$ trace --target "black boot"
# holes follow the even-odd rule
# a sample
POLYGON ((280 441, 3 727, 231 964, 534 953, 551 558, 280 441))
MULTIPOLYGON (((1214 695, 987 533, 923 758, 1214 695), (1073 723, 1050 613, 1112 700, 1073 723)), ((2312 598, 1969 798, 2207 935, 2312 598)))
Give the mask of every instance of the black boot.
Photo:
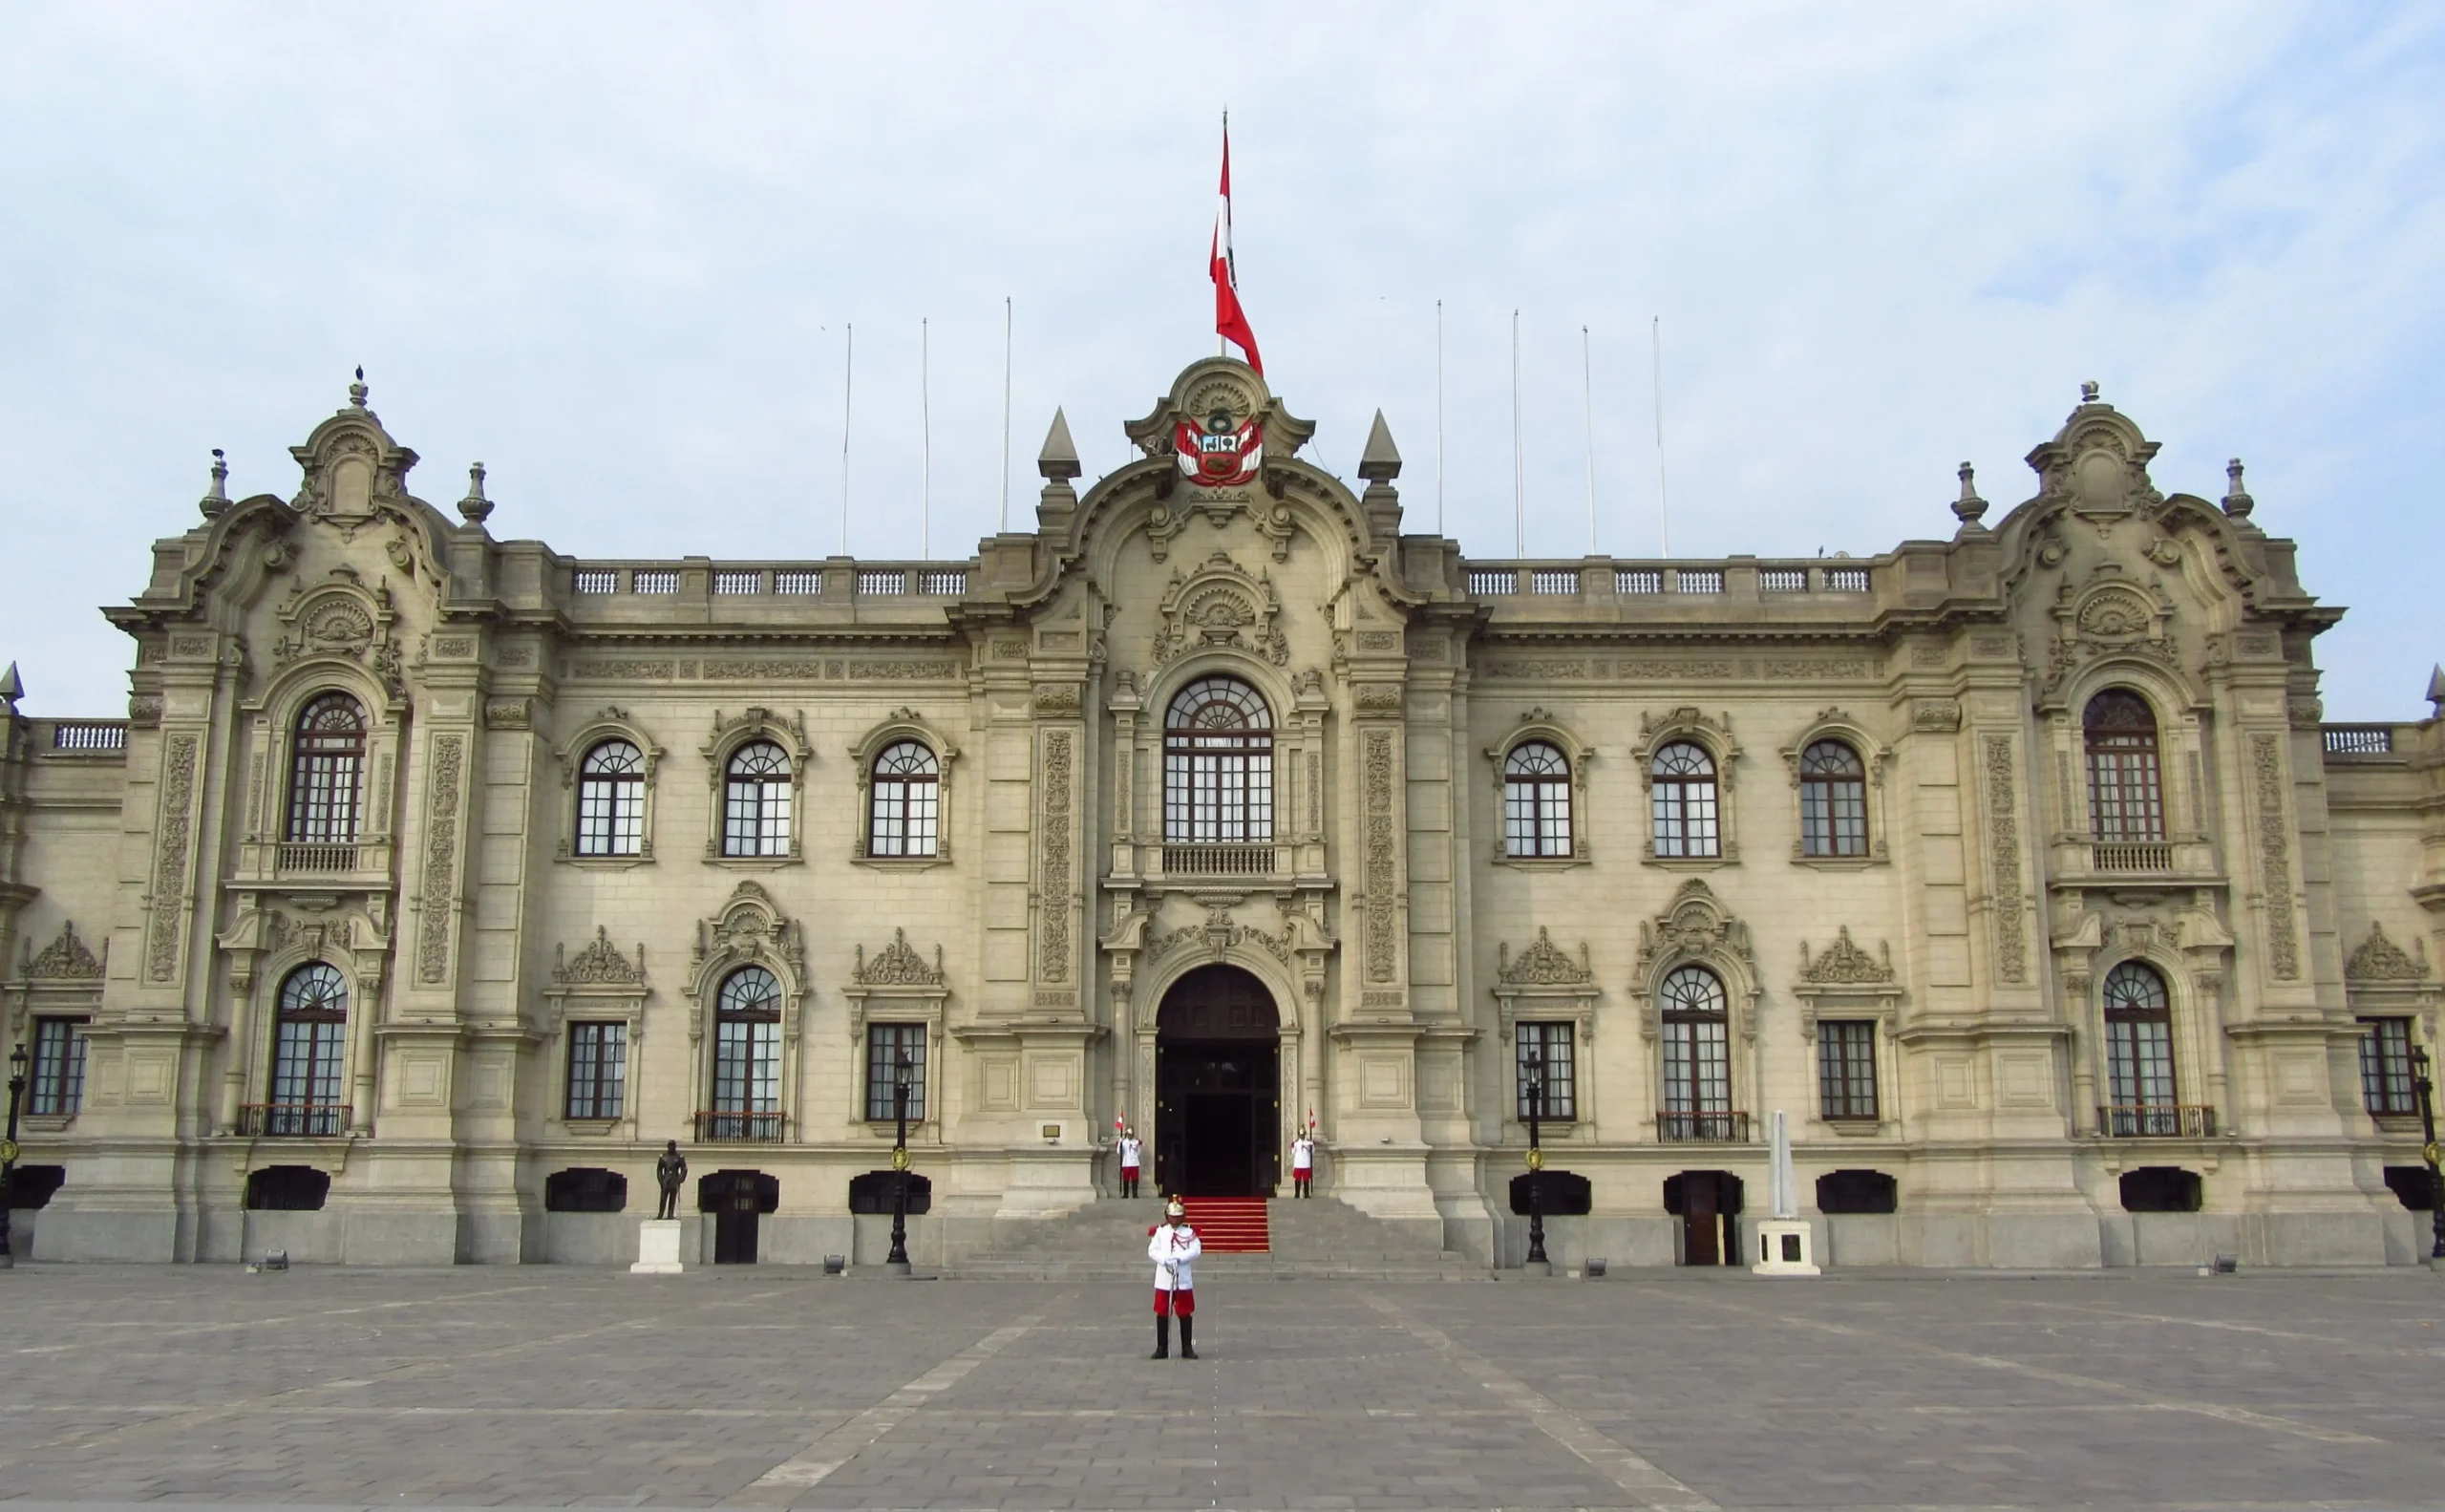
POLYGON ((1191 1360, 1199 1358, 1193 1347, 1193 1316, 1184 1316, 1180 1319, 1180 1325, 1181 1345, 1180 1357, 1185 1360, 1191 1360))
MULTIPOLYGON (((1157 1347, 1151 1358, 1156 1359, 1165 1359, 1169 1357, 1169 1328, 1170 1320, 1167 1315, 1158 1314, 1155 1319, 1157 1331, 1157 1347)), ((1185 1348, 1187 1334, 1187 1320, 1183 1319, 1183 1344, 1185 1348)))

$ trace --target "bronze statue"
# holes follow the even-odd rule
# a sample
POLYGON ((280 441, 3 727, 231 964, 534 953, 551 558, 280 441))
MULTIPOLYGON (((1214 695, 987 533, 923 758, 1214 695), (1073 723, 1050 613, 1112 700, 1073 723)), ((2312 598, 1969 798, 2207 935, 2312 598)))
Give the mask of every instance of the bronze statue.
POLYGON ((674 1219, 679 1190, 687 1176, 688 1163, 677 1148, 676 1140, 667 1140, 666 1150, 657 1162, 655 1172, 660 1190, 657 1220, 674 1219))

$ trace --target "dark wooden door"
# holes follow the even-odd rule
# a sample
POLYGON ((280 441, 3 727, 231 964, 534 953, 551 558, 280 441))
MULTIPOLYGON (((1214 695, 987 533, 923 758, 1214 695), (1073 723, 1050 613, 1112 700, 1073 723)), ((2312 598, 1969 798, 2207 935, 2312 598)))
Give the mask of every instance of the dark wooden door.
POLYGON ((1714 1266, 1722 1264, 1721 1227, 1717 1189, 1712 1173, 1687 1173, 1683 1179, 1684 1264, 1694 1266, 1714 1266))
POLYGON ((715 1215, 714 1264, 756 1264, 760 1215, 751 1207, 747 1211, 724 1210, 715 1215))

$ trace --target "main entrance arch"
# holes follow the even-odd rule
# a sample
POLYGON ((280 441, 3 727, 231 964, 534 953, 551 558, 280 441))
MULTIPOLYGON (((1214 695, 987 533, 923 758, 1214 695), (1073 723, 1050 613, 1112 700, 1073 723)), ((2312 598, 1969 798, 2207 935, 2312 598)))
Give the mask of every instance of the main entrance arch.
POLYGON ((1259 978, 1234 966, 1211 965, 1190 971, 1174 984, 1163 997, 1157 1019, 1156 1183, 1162 1192, 1205 1196, 1270 1196, 1280 1175, 1280 1019, 1274 998, 1259 978))

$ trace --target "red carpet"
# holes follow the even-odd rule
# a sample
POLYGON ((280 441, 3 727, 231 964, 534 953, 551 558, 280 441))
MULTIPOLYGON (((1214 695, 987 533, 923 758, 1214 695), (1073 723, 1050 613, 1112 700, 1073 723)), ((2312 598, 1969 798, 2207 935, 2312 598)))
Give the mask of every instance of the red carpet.
POLYGON ((1209 1253, 1262 1253, 1269 1251, 1269 1229, 1266 1200, 1260 1198, 1188 1197, 1183 1199, 1191 1225, 1198 1231, 1203 1250, 1209 1253))

